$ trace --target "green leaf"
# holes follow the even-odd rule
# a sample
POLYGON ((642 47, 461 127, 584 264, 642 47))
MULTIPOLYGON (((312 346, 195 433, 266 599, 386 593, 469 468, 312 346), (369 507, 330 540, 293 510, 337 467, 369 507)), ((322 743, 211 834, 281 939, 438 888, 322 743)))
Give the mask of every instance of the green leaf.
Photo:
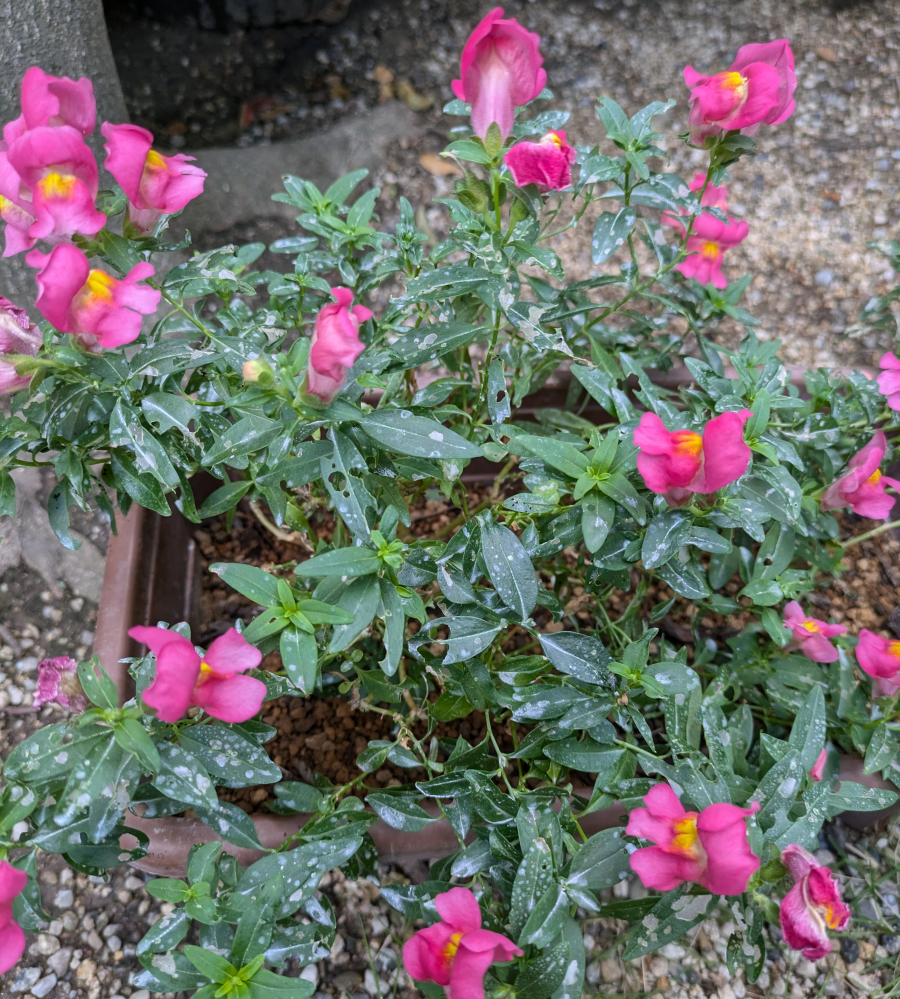
POLYGON ((900 744, 897 740, 897 735, 890 731, 886 724, 880 724, 874 729, 867 748, 864 763, 864 773, 871 774, 882 770, 888 767, 897 755, 900 744))
POLYGON ((610 654, 599 640, 590 636, 575 632, 557 632, 538 636, 545 653, 556 668, 585 682, 612 687, 614 682, 607 666, 612 660, 610 654))
POLYGON ((312 695, 318 679, 318 649, 315 637, 290 625, 280 633, 280 652, 284 668, 292 683, 306 695, 312 695))
POLYGON ((256 851, 263 849, 258 837, 255 825, 249 815, 232 802, 219 801, 215 808, 211 808, 194 804, 194 809, 201 820, 225 840, 239 847, 256 851))
POLYGON ((296 781, 282 781, 274 789, 280 807, 286 812, 315 813, 323 802, 323 793, 311 785, 296 781))
POLYGON ((486 327, 473 325, 463 322, 453 321, 424 325, 402 335, 393 343, 389 345, 390 352, 402 362, 406 368, 412 368, 451 352, 474 341, 478 342, 487 339, 486 327))
POLYGON ((218 802, 214 786, 207 772, 198 759, 175 744, 158 742, 157 747, 160 753, 160 770, 153 782, 154 786, 164 794, 177 800, 186 802, 194 807, 198 806, 215 808, 218 802))
POLYGON ((173 428, 177 428, 190 438, 194 438, 189 429, 189 424, 199 418, 198 408, 186 398, 163 392, 153 392, 141 399, 141 408, 147 421, 155 425, 161 434, 173 428))
POLYGON ((209 572, 217 575, 228 585, 244 596, 263 606, 280 605, 276 577, 254 566, 237 563, 225 563, 217 562, 209 566, 209 572))
POLYGON ((377 610, 380 594, 379 580, 375 576, 367 575, 353 580, 343 591, 338 602, 338 606, 354 616, 351 623, 337 626, 333 629, 332 637, 328 647, 328 653, 339 652, 351 645, 369 625, 377 610))
POLYGON ((582 999, 584 988, 585 966, 586 955, 583 934, 580 924, 573 918, 569 917, 565 920, 561 931, 564 943, 569 943, 569 958, 562 984, 552 993, 552 999, 582 999))
POLYGON ((220 983, 237 974, 237 969, 223 957, 212 953, 207 949, 188 944, 184 948, 184 954, 195 968, 213 982, 220 983))
POLYGON ((518 937, 518 946, 532 945, 542 949, 550 944, 560 931, 569 914, 570 901, 560 885, 553 882, 538 900, 518 937))
POLYGON ((826 735, 826 714, 825 701, 822 687, 816 684, 809 692, 795 718, 788 741, 791 747, 799 752, 800 763, 804 771, 808 772, 813 766, 824 747, 826 735))
POLYGON ((526 964, 519 974, 515 983, 516 995, 529 999, 548 999, 563 984, 570 961, 570 946, 568 940, 563 940, 550 951, 526 964))
POLYGON ((623 960, 633 960, 658 949, 666 943, 678 940, 684 933, 710 915, 716 897, 708 894, 698 895, 687 894, 686 888, 682 886, 665 894, 641 922, 626 946, 623 956, 623 960))
POLYGON ((551 438, 547 438, 524 434, 517 434, 514 441, 549 465, 576 479, 588 468, 589 463, 585 455, 571 444, 551 438))
POLYGON ((550 848, 544 838, 538 837, 533 840, 517 869, 510 898, 510 924, 514 940, 518 938, 538 900, 549 888, 553 880, 553 860, 550 848))
POLYGON ((596 553, 602 547, 608 536, 615 519, 616 507, 612 500, 599 494, 595 491, 591 491, 581 500, 582 514, 582 532, 586 548, 592 554, 596 553))
POLYGON ((260 968, 253 976, 249 983, 250 987, 250 999, 308 999, 316 989, 313 983, 300 978, 278 975, 265 968, 260 968))
POLYGON ((159 773, 160 765, 159 752, 145 729, 136 719, 127 718, 114 728, 114 735, 117 742, 126 752, 136 756, 146 771, 153 774, 159 773))
POLYGON ((85 693, 92 704, 104 709, 117 708, 119 703, 118 690, 97 658, 93 657, 89 662, 83 662, 78 665, 77 670, 78 679, 85 693))
POLYGON ((228 428, 215 442, 202 458, 202 465, 209 466, 230 462, 237 458, 257 452, 269 444, 284 431, 284 424, 258 416, 248 416, 239 420, 228 428))
POLYGON ((414 415, 410 410, 397 410, 379 410, 367 415, 360 421, 360 425, 371 438, 389 450, 402 454, 423 458, 432 458, 448 460, 481 457, 481 448, 432 419, 414 415))
POLYGON ((191 920, 184 909, 179 908, 157 920, 136 946, 136 952, 138 956, 151 953, 163 953, 170 950, 183 940, 191 926, 191 920))
POLYGON ((614 473, 607 478, 598 480, 596 484, 597 488, 623 507, 641 524, 646 522, 646 505, 630 481, 620 473, 614 473))
POLYGON ((685 513, 677 511, 668 511, 655 516, 649 523, 642 543, 641 558, 645 569, 652 570, 670 561, 684 544, 688 541, 692 528, 691 518, 685 513))
POLYGON ((175 903, 183 902, 188 895, 190 890, 186 881, 166 878, 157 878, 146 883, 146 891, 152 896, 166 902, 175 903))
POLYGON ((201 763, 210 773, 215 775, 219 786, 235 788, 277 783, 281 778, 281 770, 269 757, 263 748, 236 732, 219 724, 191 726, 183 732, 180 738, 181 747, 201 763))
POLYGON ((235 507, 239 501, 250 489, 254 483, 247 481, 235 481, 227 484, 214 491, 203 503, 198 512, 200 518, 204 519, 219 515, 228 511, 235 507))
POLYGON ((630 869, 622 828, 614 828, 600 831, 588 839, 581 847, 564 872, 563 887, 569 884, 594 891, 599 891, 618 883, 628 876, 630 869))
POLYGON ((488 576, 505 605, 510 607, 522 621, 529 616, 537 601, 539 587, 532 563, 520 540, 512 531, 489 518, 482 520, 481 539, 482 552, 488 576))
POLYGON ((110 734, 109 730, 93 724, 75 730, 68 723, 57 723, 37 730, 13 748, 4 765, 4 776, 7 781, 17 781, 30 785, 55 780, 68 773, 74 766, 87 757, 98 744, 108 742, 110 734))
POLYGON ((637 218, 635 209, 629 206, 621 208, 618 213, 604 212, 598 219, 594 229, 591 246, 592 261, 596 264, 600 264, 607 260, 617 249, 623 245, 634 227, 637 218))
POLYGON ((285 888, 283 879, 280 875, 261 883, 256 891, 245 895, 241 908, 241 915, 237 926, 230 956, 235 965, 242 968, 254 959, 262 956, 268 947, 273 931, 273 910, 284 894, 285 888))
POLYGON ((551 742, 544 746, 543 752, 546 757, 560 764, 582 772, 590 773, 599 771, 610 749, 609 745, 599 743, 589 737, 580 741, 575 735, 564 739, 551 742))
POLYGON ((299 564, 294 571, 296 575, 310 578, 321 578, 330 576, 351 578, 364 576, 378 571, 382 564, 377 552, 369 548, 354 546, 338 549, 315 556, 299 564))
POLYGON ((385 675, 392 676, 398 671, 404 644, 404 636, 405 616, 400 596, 395 585, 387 579, 380 579, 380 589, 385 628, 384 636, 385 650, 385 657, 379 664, 385 675))
POLYGON ((419 832, 435 821, 435 817, 431 815, 413 800, 382 792, 368 794, 366 800, 380 818, 393 828, 408 832, 419 832))
POLYGON ((0 517, 6 516, 15 517, 16 507, 16 490, 15 481, 9 473, 5 469, 0 472, 0 517))
POLYGON ((152 510, 162 516, 171 516, 171 510, 158 481, 151 475, 139 473, 127 451, 115 449, 110 452, 110 463, 112 472, 117 483, 129 497, 141 506, 152 510))
POLYGON ((216 877, 216 861, 223 850, 220 843, 214 842, 205 844, 193 846, 189 852, 187 871, 187 876, 192 885, 202 882, 213 884, 216 877))
POLYGON ((72 538, 69 532, 70 522, 69 507, 71 503, 68 483, 64 481, 56 484, 49 496, 47 502, 47 509, 50 525, 61 544, 69 550, 74 551, 81 547, 81 542, 72 538))

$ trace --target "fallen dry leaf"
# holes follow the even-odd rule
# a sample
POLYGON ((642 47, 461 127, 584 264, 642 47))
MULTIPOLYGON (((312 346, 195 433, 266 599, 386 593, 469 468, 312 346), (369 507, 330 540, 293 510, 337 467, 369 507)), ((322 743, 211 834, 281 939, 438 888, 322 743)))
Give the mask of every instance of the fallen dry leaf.
POLYGON ((396 96, 414 111, 425 111, 432 107, 434 103, 434 99, 433 95, 417 91, 411 84, 406 81, 402 80, 395 84, 396 96))
POLYGON ((455 163, 434 153, 424 153, 419 158, 419 162, 424 169, 435 176, 449 176, 453 175, 462 176, 463 172, 455 163))
POLYGON ((829 46, 820 46, 815 50, 818 57, 823 60, 830 63, 835 62, 837 57, 834 49, 829 46))

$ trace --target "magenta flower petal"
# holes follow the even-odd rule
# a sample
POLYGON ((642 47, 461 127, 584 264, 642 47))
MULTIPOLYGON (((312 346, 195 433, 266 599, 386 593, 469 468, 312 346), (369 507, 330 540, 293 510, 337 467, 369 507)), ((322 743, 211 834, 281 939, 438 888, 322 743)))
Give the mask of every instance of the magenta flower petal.
MULTIPOLYGON (((200 672, 200 658, 189 640, 171 632, 173 639, 160 644, 156 657, 156 671, 154 680, 142 695, 143 701, 156 710, 159 719, 168 723, 175 723, 183 717, 192 702, 192 697, 200 672)), ((143 631, 158 631, 163 629, 134 628, 128 633, 138 640, 147 640, 134 632, 143 631)))
POLYGON ((493 950, 478 951, 469 949, 467 945, 467 937, 463 937, 450 969, 449 993, 452 999, 458 996, 464 999, 485 999, 483 980, 488 969, 496 959, 493 950))
POLYGON ((658 846, 653 846, 638 849, 630 855, 629 861, 632 869, 638 876, 644 886, 654 890, 669 891, 686 882, 700 882, 703 875, 703 868, 699 861, 690 857, 672 853, 658 846))
POLYGON ((101 126, 101 132, 105 140, 107 155, 105 166, 115 179, 131 203, 137 204, 140 198, 140 186, 147 156, 152 147, 153 137, 151 132, 139 126, 128 124, 114 125, 105 121, 101 126))
POLYGON ((887 680, 893 683, 900 683, 900 641, 886 639, 867 629, 861 629, 857 646, 855 651, 857 660, 863 671, 872 677, 887 680))
POLYGON ((266 684, 257 679, 235 673, 221 679, 216 676, 210 676, 207 680, 200 676, 200 682, 192 689, 191 703, 202 708, 210 715, 228 723, 239 723, 248 720, 258 714, 267 692, 266 684))
POLYGON ((703 467, 689 487, 695 492, 706 493, 715 492, 738 479, 746 472, 752 453, 743 438, 744 426, 751 415, 749 409, 738 412, 725 412, 706 423, 703 434, 703 467))
POLYGON ((40 268, 36 278, 39 293, 35 306, 47 320, 61 332, 72 333, 77 332, 77 325, 71 310, 74 298, 86 283, 90 270, 88 259, 81 250, 70 244, 59 244, 48 255, 34 249, 25 259, 30 266, 40 268))
POLYGON ((336 302, 324 306, 317 315, 308 364, 306 390, 328 405, 345 383, 348 371, 365 348, 359 337, 359 329, 362 323, 371 316, 370 310, 358 305, 351 309, 353 294, 349 289, 339 287, 331 289, 336 302))
POLYGON ((747 838, 746 819, 760 809, 758 802, 747 809, 725 803, 710 805, 702 811, 697 821, 699 838, 707 857, 707 866, 701 883, 712 893, 725 895, 740 894, 745 891, 750 877, 760 867, 760 859, 751 851, 747 838))
POLYGON ((527 104, 542 91, 546 83, 546 73, 542 66, 543 60, 539 52, 540 36, 526 30, 514 19, 503 19, 503 9, 498 7, 491 11, 474 29, 465 46, 461 57, 460 78, 451 83, 454 94, 459 98, 472 104, 472 126, 476 134, 484 139, 491 124, 496 122, 504 139, 511 133, 515 115, 515 107, 527 104))
POLYGON ((21 87, 22 118, 26 129, 50 125, 54 126, 65 125, 72 126, 84 136, 91 134, 95 126, 96 108, 92 83, 88 78, 83 77, 76 81, 68 77, 55 77, 45 73, 38 66, 32 66, 24 74, 21 87))
POLYGON ((435 907, 442 920, 453 926, 455 930, 468 934, 481 929, 482 920, 481 911, 477 901, 470 890, 460 887, 455 887, 435 897, 435 907))
POLYGON ((786 120, 794 111, 794 102, 793 97, 797 84, 794 68, 794 57, 788 39, 778 39, 767 43, 752 43, 742 46, 738 51, 731 67, 734 71, 743 72, 745 68, 755 63, 764 63, 772 67, 778 73, 779 81, 776 101, 762 121, 766 124, 775 126, 786 120))
POLYGON ((56 703, 65 708, 74 712, 84 712, 90 704, 77 677, 77 662, 72 658, 64 656, 44 659, 39 664, 39 675, 37 689, 34 698, 34 706, 39 707, 48 703, 56 703))
POLYGON ((815 857, 797 844, 789 844, 782 853, 782 860, 796 883, 783 899, 780 909, 780 922, 784 939, 792 949, 799 950, 808 960, 815 960, 828 954, 832 950, 827 929, 843 930, 849 921, 850 913, 841 896, 839 887, 829 869, 819 864, 815 857))
POLYGON ((695 478, 701 466, 702 438, 692 431, 684 430, 669 432, 657 414, 648 412, 643 414, 638 426, 634 431, 633 442, 640 450, 637 457, 637 467, 648 489, 659 494, 664 494, 674 487, 686 487, 695 478))
POLYGON ((571 184, 571 164, 575 161, 577 154, 576 150, 567 144, 565 131, 551 131, 539 142, 518 142, 506 153, 504 160, 510 171, 517 186, 522 187, 528 184, 535 184, 541 192, 564 190, 571 184))
POLYGON ((403 962, 408 973, 417 981, 430 981, 443 986, 450 984, 450 960, 445 956, 445 952, 455 932, 453 926, 440 922, 415 933, 403 945, 403 962))
POLYGON ((12 900, 25 888, 28 879, 26 873, 15 868, 5 860, 0 863, 0 974, 4 974, 14 966, 22 956, 25 946, 25 934, 13 918, 12 900))
POLYGON ((14 920, 10 921, 0 929, 0 974, 7 972, 20 960, 24 951, 26 942, 25 933, 14 920))
POLYGON ((234 674, 257 668, 262 660, 262 653, 233 628, 229 628, 224 634, 215 639, 209 648, 203 660, 218 674, 234 674))
POLYGON ((858 515, 878 519, 886 519, 890 516, 895 501, 893 497, 885 492, 887 485, 896 487, 895 480, 883 475, 879 469, 887 444, 884 432, 879 429, 870 441, 855 455, 849 460, 847 472, 828 487, 821 500, 822 509, 827 510, 848 506, 858 515))
POLYGON ((822 780, 824 774, 824 770, 827 762, 827 750, 823 748, 813 766, 809 771, 809 775, 812 780, 818 782, 822 780))

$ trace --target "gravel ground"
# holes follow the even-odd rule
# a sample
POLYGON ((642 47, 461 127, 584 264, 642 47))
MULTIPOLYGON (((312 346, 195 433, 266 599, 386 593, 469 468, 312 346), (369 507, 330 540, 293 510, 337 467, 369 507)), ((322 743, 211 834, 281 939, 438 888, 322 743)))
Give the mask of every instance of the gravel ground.
MULTIPOLYGON (((732 169, 731 210, 750 223, 750 236, 727 260, 729 274, 756 273, 748 298, 766 336, 784 338, 786 360, 800 364, 873 364, 891 338, 855 328, 855 315, 867 298, 890 287, 895 277, 885 260, 866 247, 871 239, 896 236, 900 211, 900 35, 900 3, 834 4, 789 0, 735 4, 717 0, 512 1, 505 9, 545 38, 542 48, 557 106, 571 109, 570 140, 588 144, 598 140, 593 98, 607 93, 632 112, 655 98, 678 96, 669 135, 684 129, 686 109, 680 71, 687 61, 703 72, 724 68, 743 41, 790 37, 798 62, 797 112, 787 124, 761 134, 761 154, 732 169)), ((343 23, 215 34, 174 16, 156 21, 109 12, 111 37, 133 118, 199 158, 209 144, 257 145, 310 133, 322 125, 368 109, 390 93, 422 109, 420 139, 394 150, 376 177, 383 221, 391 225, 401 193, 419 207, 420 222, 440 238, 445 210, 428 202, 448 192, 453 179, 432 175, 419 159, 442 148, 448 123, 440 115, 466 34, 490 5, 469 0, 357 0, 343 23)), ((900 974, 900 913, 897 906, 900 822, 862 836, 837 824, 830 825, 821 860, 837 863, 856 917, 838 952, 813 964, 780 947, 774 933, 765 972, 754 986, 729 973, 723 958, 730 928, 725 910, 661 954, 623 964, 617 924, 604 920, 585 923, 590 996, 665 994, 675 998, 884 994, 900 974)), ((166 907, 143 892, 144 877, 120 868, 106 882, 73 874, 46 856, 39 875, 50 923, 32 938, 22 963, 0 983, 0 995, 40 999, 149 999, 129 983, 139 967, 133 946, 166 907)), ((21 567, 0 576, 0 753, 4 754, 36 726, 56 719, 54 707, 35 713, 30 707, 39 657, 87 651, 96 610, 91 602, 21 567)), ((337 875, 325 885, 339 915, 340 935, 328 961, 291 972, 318 982, 318 996, 405 997, 414 995, 397 962, 406 927, 369 882, 347 882, 337 875)), ((572 268, 587 273, 583 232, 558 247, 572 268)), ((673 140, 671 168, 689 175, 696 163, 673 140)), ((609 894, 638 898, 644 889, 628 880, 609 894)), ((96 524, 78 527, 102 548, 106 541, 96 524)), ((384 870, 387 880, 406 880, 423 872, 384 870)))

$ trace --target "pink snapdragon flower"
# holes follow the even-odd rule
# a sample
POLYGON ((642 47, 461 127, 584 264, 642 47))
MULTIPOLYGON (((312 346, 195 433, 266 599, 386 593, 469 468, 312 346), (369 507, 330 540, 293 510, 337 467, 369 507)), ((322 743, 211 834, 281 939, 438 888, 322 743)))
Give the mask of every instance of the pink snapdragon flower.
POLYGON ((26 873, 15 868, 5 860, 0 863, 0 974, 6 973, 18 962, 24 951, 26 941, 24 932, 13 917, 12 900, 23 891, 28 879, 26 873))
POLYGON ((827 758, 827 750, 823 748, 809 772, 809 776, 814 782, 819 782, 823 779, 827 758))
POLYGON ((839 655, 837 650, 828 639, 832 637, 846 633, 847 629, 844 625, 830 624, 815 618, 806 617, 798 601, 790 601, 784 608, 784 624, 791 629, 793 639, 799 642, 802 653, 813 662, 826 663, 837 661, 839 655))
POLYGON ((403 961, 407 971, 415 980, 433 982, 444 987, 448 999, 484 999, 483 979, 490 965, 496 962, 504 962, 523 955, 523 951, 504 935, 481 928, 482 917, 479 904, 470 890, 460 887, 454 887, 435 896, 435 906, 442 921, 418 931, 403 945, 403 961))
POLYGON ((2 359, 4 355, 22 355, 35 356, 42 342, 40 330, 30 320, 26 311, 16 306, 0 295, 0 395, 12 393, 24 388, 31 381, 31 375, 20 376, 16 371, 15 363, 2 359))
POLYGON ((888 519, 896 499, 885 491, 888 485, 900 490, 900 482, 882 474, 879 467, 886 451, 887 443, 884 431, 878 430, 870 442, 849 460, 847 472, 828 487, 821 500, 821 509, 828 510, 849 506, 856 515, 877 519, 888 519))
POLYGON ((714 894, 735 895, 745 891, 750 877, 760 866, 759 858, 749 849, 745 819, 760 809, 756 801, 748 809, 724 803, 709 805, 700 812, 687 812, 668 784, 661 783, 653 786, 643 800, 647 807, 633 809, 629 815, 626 834, 654 842, 654 846, 637 849, 630 857, 630 865, 645 887, 662 891, 670 891, 685 882, 698 883, 714 894))
POLYGON ((747 236, 749 229, 747 222, 730 219, 726 223, 706 212, 695 219, 692 231, 687 241, 688 257, 675 268, 686 277, 695 279, 704 285, 710 283, 715 287, 721 289, 726 287, 728 282, 721 269, 725 251, 741 243, 747 236))
POLYGON ((263 655, 233 628, 214 640, 202 659, 188 639, 172 631, 157 627, 135 626, 127 633, 134 639, 147 645, 156 657, 156 676, 142 696, 145 703, 155 709, 160 720, 171 724, 181 719, 190 706, 199 706, 211 716, 230 723, 247 721, 259 712, 267 689, 262 681, 241 674, 260 665, 263 655))
POLYGON ((203 191, 206 172, 191 163, 195 159, 182 153, 168 158, 152 149, 153 136, 151 132, 136 125, 103 123, 101 131, 106 140, 107 159, 104 164, 122 188, 129 200, 129 219, 140 233, 149 233, 162 215, 180 211, 203 191))
POLYGON ((900 359, 892 352, 887 352, 880 359, 879 365, 882 370, 876 379, 880 393, 887 397, 887 403, 890 409, 900 412, 900 359))
POLYGON ((359 327, 374 314, 369 309, 361 305, 352 306, 353 292, 345 287, 335 287, 330 290, 336 302, 323 306, 316 317, 307 373, 306 391, 328 405, 345 383, 348 372, 365 346, 359 338, 359 327))
POLYGON ((154 274, 154 267, 148 262, 140 262, 122 279, 117 279, 100 269, 91 269, 86 255, 72 244, 59 244, 47 255, 35 249, 25 258, 30 265, 41 268, 36 276, 39 292, 35 305, 45 318, 62 332, 75 334, 88 349, 117 347, 131 342, 140 334, 142 321, 141 316, 155 312, 162 292, 138 283, 154 274))
POLYGON ((563 190, 571 184, 571 164, 576 160, 577 152, 574 147, 568 145, 565 130, 550 131, 538 142, 519 141, 504 155, 504 160, 511 172, 516 185, 520 187, 534 183, 542 193, 563 190))
POLYGON ((745 409, 738 412, 726 412, 708 421, 702 435, 690 430, 668 431, 659 416, 651 412, 644 413, 633 435, 633 443, 640 449, 637 459, 637 466, 647 488, 655 493, 665 495, 670 505, 679 505, 688 501, 692 493, 710 494, 737 480, 746 472, 751 455, 750 449, 743 441, 743 426, 753 413, 745 409))
POLYGON ((21 86, 21 116, 3 127, 3 138, 10 145, 29 130, 43 126, 72 126, 84 136, 92 134, 96 119, 96 105, 91 81, 85 76, 76 81, 68 77, 56 77, 45 73, 40 67, 32 66, 24 74, 21 86))
POLYGON ((28 248, 37 239, 65 239, 76 233, 92 235, 104 228, 107 216, 95 209, 94 201, 98 192, 98 170, 93 154, 75 127, 64 125, 56 127, 39 126, 26 132, 12 143, 4 155, 7 162, 0 170, 1 195, 6 199, 2 204, 9 224, 22 229, 14 245, 23 244, 22 248, 28 248), (34 218, 25 230, 28 214, 34 218), (7 202, 19 209, 17 214, 7 202))
POLYGON ((861 629, 857 646, 855 651, 857 660, 863 671, 873 678, 873 687, 877 696, 893 696, 900 692, 900 640, 887 639, 867 629, 861 629))
POLYGON ((842 900, 840 889, 830 869, 819 864, 813 855, 797 844, 790 844, 782 852, 781 858, 795 882, 781 903, 780 910, 780 925, 785 940, 792 949, 800 951, 811 962, 827 955, 833 949, 827 933, 828 928, 840 931, 846 928, 850 917, 850 910, 842 900))
MULTIPOLYGON (((719 187, 709 184, 701 196, 701 206, 718 208, 724 212, 727 208, 728 189, 724 186, 719 187)), ((684 232, 684 226, 680 217, 665 211, 661 216, 660 220, 663 224, 670 225, 684 232)), ((702 190, 706 179, 706 173, 697 171, 688 186, 691 191, 696 193, 702 190)), ((679 214, 682 218, 688 213, 683 208, 679 214)))
POLYGON ((478 24, 467 41, 461 57, 460 78, 451 82, 451 86, 456 97, 472 105, 472 126, 476 135, 484 139, 491 124, 496 122, 504 139, 511 134, 515 116, 515 107, 525 105, 538 96, 546 84, 546 72, 542 67, 543 59, 539 51, 540 36, 524 29, 515 18, 503 19, 503 8, 496 7, 478 24))
POLYGON ((688 65, 683 71, 685 82, 691 91, 691 106, 689 118, 692 144, 702 145, 707 137, 726 131, 739 130, 746 135, 753 135, 761 124, 778 125, 793 113, 796 84, 793 53, 786 39, 741 46, 732 65, 728 70, 712 76, 704 76, 688 65))
POLYGON ((71 711, 80 713, 86 710, 89 704, 77 675, 77 662, 69 656, 42 659, 39 665, 39 675, 37 689, 34 698, 34 706, 39 707, 49 703, 55 703, 71 711))

